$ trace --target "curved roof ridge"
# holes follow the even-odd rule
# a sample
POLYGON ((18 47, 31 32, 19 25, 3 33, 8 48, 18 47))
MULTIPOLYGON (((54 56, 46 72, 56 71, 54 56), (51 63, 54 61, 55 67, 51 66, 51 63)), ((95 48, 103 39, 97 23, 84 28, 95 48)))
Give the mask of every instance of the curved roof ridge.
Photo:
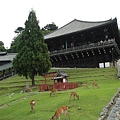
POLYGON ((93 23, 97 23, 108 22, 112 20, 112 18, 109 18, 111 19, 100 21, 87 21, 75 19, 73 20, 76 20, 80 22, 93 23))
POLYGON ((70 22, 61 27, 54 31, 44 36, 44 39, 47 39, 60 36, 76 32, 92 28, 94 27, 103 25, 109 23, 115 19, 111 20, 113 19, 111 19, 103 21, 84 21, 75 19, 70 22))
POLYGON ((45 35, 44 37, 57 31, 60 29, 61 29, 75 20, 76 19, 73 20, 59 28, 54 31, 51 32, 45 35))

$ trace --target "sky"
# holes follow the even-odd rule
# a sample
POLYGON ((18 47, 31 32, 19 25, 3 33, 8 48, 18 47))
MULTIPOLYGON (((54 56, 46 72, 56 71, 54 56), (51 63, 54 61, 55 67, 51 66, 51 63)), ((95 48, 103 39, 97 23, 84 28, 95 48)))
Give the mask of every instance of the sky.
POLYGON ((118 27, 120 28, 120 4, 119 0, 0 0, 0 42, 1 40, 4 44, 5 48, 7 48, 9 49, 14 37, 17 35, 14 31, 19 27, 25 27, 24 24, 27 19, 28 21, 28 17, 29 13, 31 10, 32 9, 36 12, 36 16, 39 21, 39 24, 40 28, 44 27, 44 26, 53 22, 60 28, 61 27, 75 19, 85 21, 103 21, 111 19, 117 18, 118 27))

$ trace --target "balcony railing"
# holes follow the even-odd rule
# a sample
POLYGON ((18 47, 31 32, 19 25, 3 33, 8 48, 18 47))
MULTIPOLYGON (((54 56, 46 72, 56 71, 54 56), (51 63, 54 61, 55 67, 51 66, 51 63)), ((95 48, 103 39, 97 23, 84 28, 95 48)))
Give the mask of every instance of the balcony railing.
MULTIPOLYGON (((88 44, 75 47, 73 47, 65 49, 57 50, 50 52, 50 56, 59 55, 64 53, 65 54, 74 52, 87 50, 92 49, 101 48, 106 47, 117 46, 117 45, 114 39, 110 39, 112 40, 105 41, 101 41, 97 43, 92 43, 88 44)), ((119 52, 120 52, 120 51, 118 48, 119 52)))

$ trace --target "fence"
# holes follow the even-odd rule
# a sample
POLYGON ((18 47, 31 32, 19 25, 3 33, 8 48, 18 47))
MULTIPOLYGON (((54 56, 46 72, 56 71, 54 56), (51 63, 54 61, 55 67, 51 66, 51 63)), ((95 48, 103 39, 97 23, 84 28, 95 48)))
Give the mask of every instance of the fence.
POLYGON ((40 84, 40 91, 39 89, 40 92, 44 91, 48 91, 52 90, 53 87, 53 85, 56 90, 67 90, 71 89, 78 88, 78 83, 74 82, 69 82, 71 83, 67 82, 64 82, 66 83, 55 83, 54 85, 44 84, 40 84))

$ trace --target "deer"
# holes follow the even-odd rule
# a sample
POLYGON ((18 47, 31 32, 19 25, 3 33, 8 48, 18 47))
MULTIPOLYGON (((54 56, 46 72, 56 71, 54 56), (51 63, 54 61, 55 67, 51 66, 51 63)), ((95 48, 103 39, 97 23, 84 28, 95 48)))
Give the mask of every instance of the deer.
POLYGON ((24 92, 32 92, 32 87, 30 87, 26 89, 25 88, 24 92))
POLYGON ((82 84, 83 88, 88 88, 87 84, 85 83, 82 84))
POLYGON ((67 116, 69 120, 70 120, 70 118, 68 110, 68 106, 62 106, 56 110, 54 114, 54 116, 51 116, 53 117, 49 120, 56 120, 54 119, 59 120, 60 120, 60 116, 63 114, 65 114, 66 118, 67 116))
POLYGON ((50 96, 56 92, 56 90, 57 89, 53 88, 50 93, 50 96))
POLYGON ((32 92, 32 87, 28 88, 28 91, 31 92, 32 92))
POLYGON ((94 90, 94 86, 95 87, 99 88, 98 84, 96 82, 92 82, 92 86, 94 90))
POLYGON ((36 103, 35 100, 31 100, 30 103, 30 107, 31 105, 32 112, 35 112, 35 109, 34 108, 36 103))
POLYGON ((79 99, 79 95, 75 92, 71 92, 70 95, 69 102, 71 99, 73 95, 74 99, 75 101, 75 96, 78 100, 79 99))

